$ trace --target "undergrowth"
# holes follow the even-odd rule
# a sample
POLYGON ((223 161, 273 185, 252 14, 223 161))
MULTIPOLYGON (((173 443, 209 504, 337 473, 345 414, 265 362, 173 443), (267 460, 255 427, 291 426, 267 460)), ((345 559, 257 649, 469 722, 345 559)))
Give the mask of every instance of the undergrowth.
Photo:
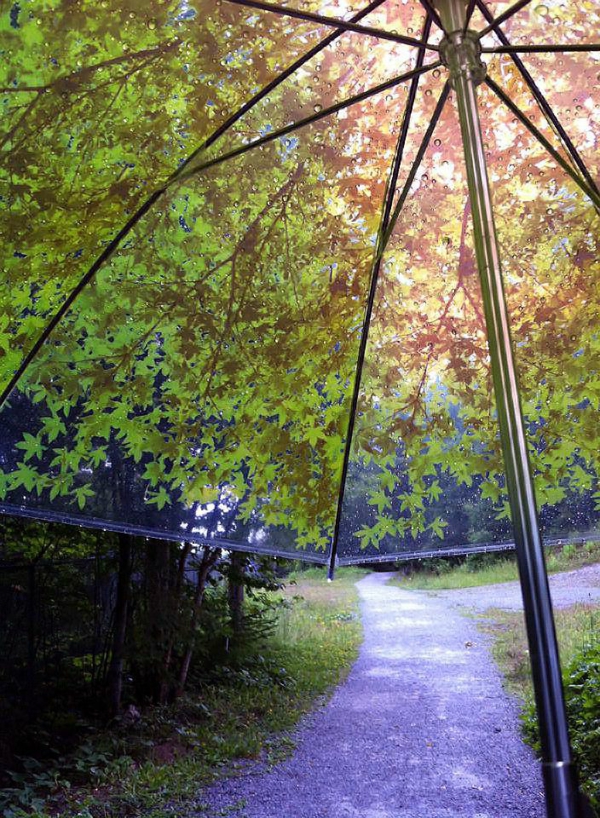
POLYGON ((127 713, 100 732, 90 729, 88 736, 75 751, 65 755, 53 750, 48 736, 48 753, 43 762, 34 758, 22 759, 22 770, 11 774, 12 784, 0 793, 0 813, 6 818, 45 817, 68 818, 123 818, 142 816, 153 818, 187 816, 198 788, 235 763, 259 756, 275 764, 294 747, 291 732, 301 716, 309 710, 344 677, 356 657, 361 636, 355 581, 363 574, 357 569, 341 569, 335 582, 327 584, 324 571, 299 572, 281 593, 273 626, 260 644, 236 655, 226 655, 196 682, 192 692, 171 706, 155 707, 142 713, 127 713))
MULTIPOLYGON (((590 605, 578 605, 554 611, 563 672, 563 680, 572 747, 583 787, 596 809, 600 810, 600 637, 597 630, 600 620, 600 608, 590 605)), ((523 702, 522 717, 524 736, 536 751, 540 751, 538 731, 525 629, 522 614, 496 610, 488 612, 490 619, 482 627, 494 635, 493 654, 504 675, 507 689, 523 702)))

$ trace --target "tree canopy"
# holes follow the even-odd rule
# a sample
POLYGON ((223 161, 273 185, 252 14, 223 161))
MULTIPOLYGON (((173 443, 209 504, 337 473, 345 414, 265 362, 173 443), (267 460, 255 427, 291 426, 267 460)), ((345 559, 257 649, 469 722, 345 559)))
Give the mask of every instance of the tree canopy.
MULTIPOLYGON (((61 305, 83 280, 85 285, 29 365, 2 411, 0 495, 5 508, 188 539, 228 541, 252 549, 326 555, 334 526, 359 348, 387 184, 413 85, 417 90, 394 202, 405 185, 407 194, 382 259, 359 398, 341 535, 347 555, 378 546, 397 553, 452 533, 450 494, 502 520, 507 509, 458 125, 451 94, 415 173, 409 174, 447 76, 442 66, 395 84, 394 79, 415 68, 418 48, 221 2, 49 2, 15 4, 0 17, 4 61, 2 142, 6 157, 1 204, 5 270, 0 281, 0 384, 7 384, 61 305), (315 54, 278 85, 274 80, 311 50, 315 54), (309 123, 279 136, 278 130, 305 118, 309 123), (384 84, 378 93, 362 98, 363 91, 384 84)), ((542 509, 598 501, 598 215, 580 186, 488 87, 480 88, 481 109, 538 500, 542 509)), ((554 57, 535 54, 528 62, 593 177, 598 177, 597 60, 575 52, 554 57)), ((600 21, 593 3, 568 9, 524 10, 505 29, 520 41, 584 42, 600 21)), ((488 71, 571 166, 571 162, 509 55, 489 56, 488 71)), ((360 23, 420 38, 423 30, 421 4, 384 2, 360 23)), ((347 12, 332 2, 331 15, 347 12)))

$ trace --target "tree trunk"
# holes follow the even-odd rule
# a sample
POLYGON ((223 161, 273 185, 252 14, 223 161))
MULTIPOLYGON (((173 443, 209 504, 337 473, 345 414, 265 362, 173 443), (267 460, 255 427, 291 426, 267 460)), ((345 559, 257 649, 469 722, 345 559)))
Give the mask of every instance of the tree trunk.
MULTIPOLYGON (((176 627, 177 615, 180 607, 187 562, 192 547, 192 543, 185 543, 179 555, 177 571, 174 587, 169 589, 169 600, 170 618, 168 636, 168 641, 165 650, 162 677, 160 701, 164 703, 170 699, 172 690, 169 678, 173 656, 173 652, 176 633, 176 627)), ((173 691, 173 695, 177 695, 176 691, 173 691)))
POLYGON ((132 569, 132 552, 133 536, 126 534, 118 534, 119 552, 119 564, 114 619, 112 653, 107 675, 108 703, 112 715, 117 715, 121 707, 123 673, 129 604, 130 598, 130 585, 132 569))
POLYGON ((203 601, 206 584, 210 572, 220 555, 220 549, 216 548, 212 549, 205 547, 200 565, 198 571, 196 589, 193 602, 190 624, 190 635, 188 645, 182 661, 176 693, 176 697, 181 696, 184 690, 192 658, 195 645, 195 633, 203 601))
POLYGON ((232 552, 231 557, 231 563, 229 577, 229 585, 228 592, 229 606, 232 628, 234 635, 239 634, 243 628, 243 616, 244 586, 243 581, 246 558, 244 554, 239 552, 232 552))
POLYGON ((166 697, 166 680, 164 676, 165 665, 164 661, 167 650, 171 620, 169 585, 171 543, 159 540, 149 540, 146 545, 145 639, 145 644, 141 646, 144 652, 143 686, 154 702, 163 703, 166 697))

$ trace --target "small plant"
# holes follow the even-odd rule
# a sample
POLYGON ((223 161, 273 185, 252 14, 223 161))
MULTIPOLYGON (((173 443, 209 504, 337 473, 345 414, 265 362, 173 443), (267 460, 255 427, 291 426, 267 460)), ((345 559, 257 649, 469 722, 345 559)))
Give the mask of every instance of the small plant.
POLYGON ((562 556, 568 559, 574 557, 577 552, 577 548, 575 544, 571 543, 568 543, 563 546, 562 551, 562 556))
POLYGON ((599 542, 593 540, 589 540, 584 543, 583 548, 584 552, 588 555, 592 555, 596 554, 600 555, 600 542, 599 542))
MULTIPOLYGON (((563 680, 571 740, 574 756, 578 766, 582 784, 596 809, 600 809, 600 640, 588 645, 578 653, 564 670, 563 680)), ((526 739, 539 752, 540 748, 538 726, 534 703, 529 703, 523 714, 523 726, 526 739)))
POLYGON ((22 771, 9 771, 8 773, 15 786, 3 788, 0 792, 0 813, 6 818, 19 818, 23 815, 42 813, 47 797, 61 789, 69 789, 71 785, 58 767, 44 765, 38 760, 34 758, 21 758, 22 771))

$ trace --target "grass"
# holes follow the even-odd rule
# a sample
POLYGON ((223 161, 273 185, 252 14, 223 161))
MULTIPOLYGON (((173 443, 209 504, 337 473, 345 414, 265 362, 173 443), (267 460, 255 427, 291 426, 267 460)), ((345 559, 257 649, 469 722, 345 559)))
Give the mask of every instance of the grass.
MULTIPOLYGON (((459 565, 453 565, 448 559, 426 560, 424 570, 416 570, 406 576, 398 576, 391 580, 392 584, 408 589, 421 590, 433 590, 456 589, 514 581, 518 580, 518 572, 515 558, 492 555, 472 555, 459 565)), ((549 573, 572 570, 590 564, 594 564, 600 561, 600 542, 589 541, 582 546, 567 545, 546 551, 546 564, 549 573)))
MULTIPOLYGON (((572 747, 579 770, 582 788, 590 798, 597 810, 600 806, 600 677, 600 636, 598 632, 600 621, 600 606, 582 604, 555 611, 556 628, 559 645, 572 747)), ((481 628, 494 635, 493 656, 504 675, 506 688, 520 699, 523 706, 522 725, 525 739, 539 752, 539 738, 536 713, 533 704, 533 690, 524 623, 521 614, 495 610, 487 612, 491 621, 485 621, 481 628)))
POLYGON ((21 818, 26 815, 72 818, 124 818, 131 816, 182 818, 190 813, 190 802, 199 786, 230 769, 235 760, 260 757, 274 764, 293 749, 292 731, 303 714, 315 707, 347 673, 357 655, 362 636, 355 583, 365 573, 351 567, 339 571, 335 583, 327 583, 325 572, 313 569, 294 575, 282 594, 284 602, 266 642, 236 665, 216 669, 210 682, 172 706, 145 712, 140 723, 131 728, 92 737, 70 761, 70 768, 40 769, 37 787, 34 775, 16 783, 14 799, 0 803, 0 813, 7 818, 21 818))
MULTIPOLYGON (((487 618, 483 620, 482 628, 494 636, 493 655, 504 675, 507 690, 524 702, 532 698, 532 688, 528 649, 523 614, 493 609, 487 612, 487 618)), ((554 613, 561 660, 563 667, 594 638, 598 639, 597 630, 600 625, 600 607, 588 604, 581 604, 562 609, 556 609, 554 613)))

